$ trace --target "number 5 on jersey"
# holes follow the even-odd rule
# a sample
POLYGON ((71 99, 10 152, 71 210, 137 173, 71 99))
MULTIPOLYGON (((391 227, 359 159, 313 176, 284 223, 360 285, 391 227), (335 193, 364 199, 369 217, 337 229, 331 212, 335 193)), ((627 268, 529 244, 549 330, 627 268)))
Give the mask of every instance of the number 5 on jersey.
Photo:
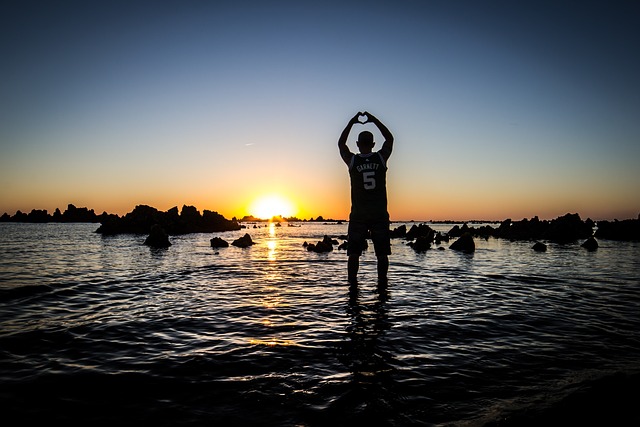
POLYGON ((368 171, 363 173, 364 189, 369 190, 375 189, 376 185, 375 176, 375 171, 368 171))

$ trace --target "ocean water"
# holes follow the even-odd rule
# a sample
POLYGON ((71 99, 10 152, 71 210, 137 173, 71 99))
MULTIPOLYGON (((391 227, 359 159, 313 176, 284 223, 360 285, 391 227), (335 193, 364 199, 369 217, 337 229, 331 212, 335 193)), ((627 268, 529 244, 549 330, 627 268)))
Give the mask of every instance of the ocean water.
MULTIPOLYGON (((175 236, 169 249, 152 249, 142 244, 146 236, 128 235, 104 237, 94 232, 99 224, 1 224, 0 229, 0 398, 5 426, 56 421, 74 425, 305 426, 373 425, 390 426, 475 426, 579 424, 640 425, 640 243, 601 240, 599 250, 590 253, 577 245, 551 245, 545 254, 531 250, 532 243, 478 238, 473 255, 435 249, 416 254, 402 239, 393 239, 388 286, 378 286, 372 248, 362 256, 359 287, 350 287, 346 280, 346 252, 339 250, 322 254, 305 251, 302 243, 346 235, 346 224, 303 224, 297 227, 271 225, 234 232, 175 236), (217 235, 230 242, 248 232, 256 244, 249 248, 210 248, 209 239, 217 235)), ((447 232, 452 226, 440 223, 432 227, 447 232)))

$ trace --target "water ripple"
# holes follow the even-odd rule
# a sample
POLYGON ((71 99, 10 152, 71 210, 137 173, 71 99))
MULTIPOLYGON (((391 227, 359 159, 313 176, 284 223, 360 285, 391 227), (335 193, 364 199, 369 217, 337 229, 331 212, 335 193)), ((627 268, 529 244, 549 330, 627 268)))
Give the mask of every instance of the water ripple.
MULTIPOLYGON (((388 287, 377 285, 375 255, 366 251, 361 262, 361 283, 356 289, 346 283, 346 253, 337 250, 326 255, 305 251, 301 243, 346 234, 346 225, 305 224, 301 227, 267 227, 249 230, 256 245, 246 249, 232 247, 213 250, 208 243, 212 235, 198 234, 176 237, 170 249, 157 252, 142 245, 145 236, 101 237, 87 224, 0 224, 0 393, 13 414, 27 421, 49 420, 120 423, 124 420, 162 425, 200 425, 214 422, 224 425, 338 425, 368 423, 375 425, 476 425, 519 417, 520 412, 552 406, 582 387, 633 387, 640 369, 640 279, 640 247, 637 243, 602 242, 598 252, 589 253, 576 245, 553 245, 543 255, 532 251, 528 242, 480 240, 474 255, 435 250, 417 254, 401 240, 394 240, 388 287), (611 383, 597 378, 614 378, 611 383)), ((244 230, 219 236, 229 240, 244 234, 244 230)))

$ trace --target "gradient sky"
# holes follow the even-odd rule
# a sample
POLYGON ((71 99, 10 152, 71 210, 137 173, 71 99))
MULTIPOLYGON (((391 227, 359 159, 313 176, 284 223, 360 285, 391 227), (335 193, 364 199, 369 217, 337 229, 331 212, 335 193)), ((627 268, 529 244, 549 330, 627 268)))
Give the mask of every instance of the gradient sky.
MULTIPOLYGON (((640 10, 638 1, 567 2, 479 1, 232 1, 118 2, 3 2, 0 26, 0 212, 65 209, 68 203, 123 215, 139 203, 165 210, 185 204, 220 212, 227 217, 244 216, 258 197, 276 194, 294 203, 297 217, 347 218, 349 210, 349 178, 337 148, 337 139, 349 119, 358 111, 369 110, 385 123, 396 137, 388 174, 389 209, 392 220, 554 218, 571 211, 593 219, 636 218, 640 212, 640 10)), ((348 143, 354 149, 357 128, 348 143)))

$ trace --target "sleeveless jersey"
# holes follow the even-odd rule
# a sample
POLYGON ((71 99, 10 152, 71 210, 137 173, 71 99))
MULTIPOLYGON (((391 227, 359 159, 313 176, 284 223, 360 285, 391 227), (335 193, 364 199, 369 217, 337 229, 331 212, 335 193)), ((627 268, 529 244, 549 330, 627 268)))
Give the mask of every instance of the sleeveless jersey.
POLYGON ((389 216, 387 209, 386 178, 386 163, 382 155, 378 152, 374 152, 366 155, 358 154, 354 154, 349 165, 349 171, 351 183, 351 207, 350 220, 357 221, 389 221, 389 216))

